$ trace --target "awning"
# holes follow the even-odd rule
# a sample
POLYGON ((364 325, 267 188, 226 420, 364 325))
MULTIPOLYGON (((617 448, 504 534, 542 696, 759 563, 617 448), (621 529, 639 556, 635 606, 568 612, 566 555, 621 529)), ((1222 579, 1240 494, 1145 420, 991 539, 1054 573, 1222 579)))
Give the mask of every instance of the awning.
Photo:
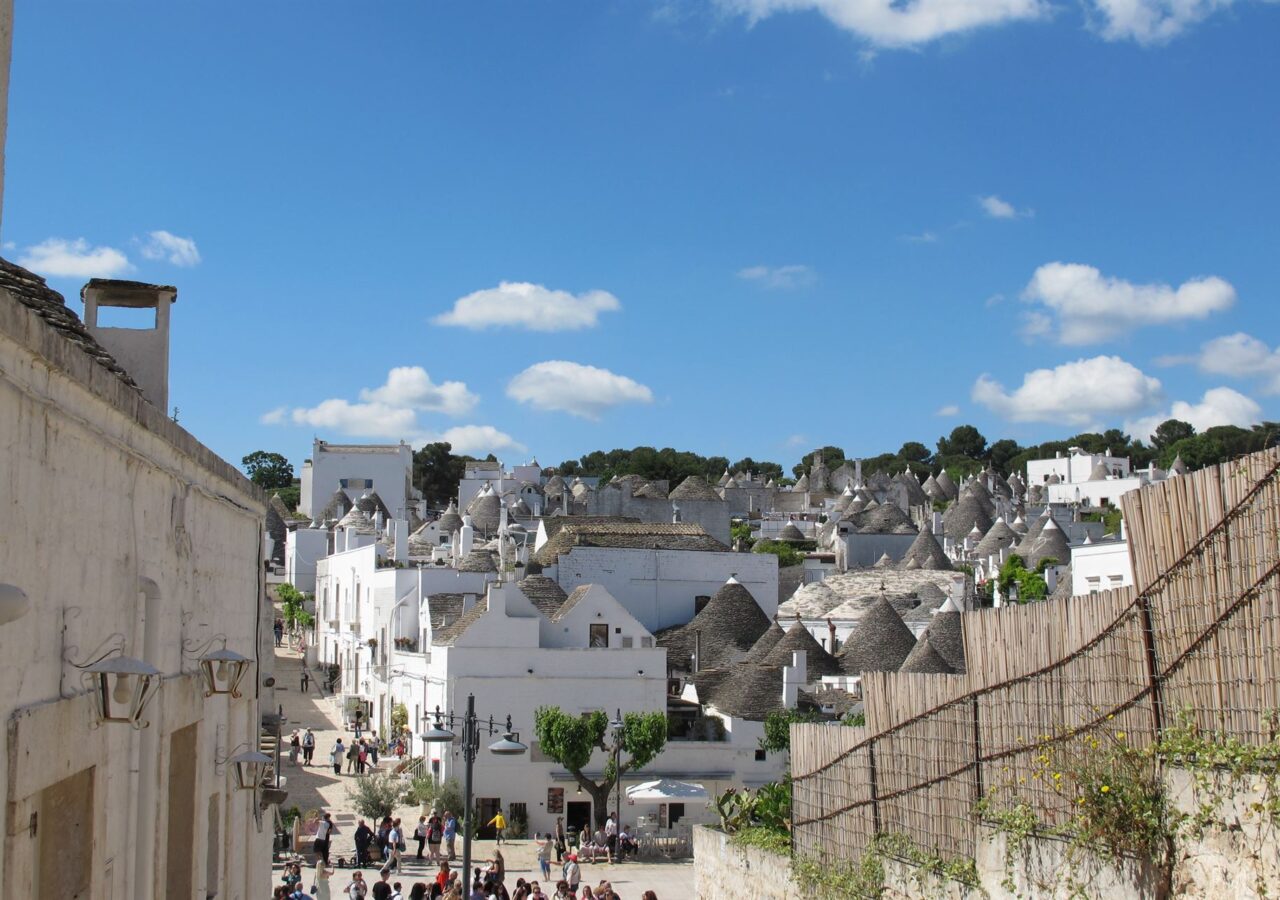
POLYGON ((626 794, 629 801, 644 802, 658 802, 708 800, 708 794, 705 788, 700 784, 669 779, 657 779, 626 788, 626 794))

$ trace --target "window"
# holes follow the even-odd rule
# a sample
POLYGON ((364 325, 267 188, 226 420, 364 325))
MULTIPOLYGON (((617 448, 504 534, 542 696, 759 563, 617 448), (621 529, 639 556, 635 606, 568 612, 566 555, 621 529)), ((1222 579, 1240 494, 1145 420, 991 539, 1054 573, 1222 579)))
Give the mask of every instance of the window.
POLYGON ((1095 594, 1099 592, 1100 588, 1100 577, 1096 576, 1091 576, 1086 578, 1087 583, 1090 594, 1095 594))
POLYGON ((685 804, 681 803, 670 803, 668 809, 668 821, 669 825, 676 825, 685 814, 685 804))
POLYGON ((653 638, 650 636, 645 636, 641 638, 641 642, 640 646, 643 648, 650 649, 653 647, 653 638))
POLYGON ((633 648, 633 637, 629 636, 622 636, 620 643, 621 648, 625 649, 629 649, 633 648))
POLYGON ((755 751, 755 755, 754 757, 756 761, 766 761, 766 751, 762 749, 757 748, 755 751))
POLYGON ((1110 585, 1113 588, 1121 587, 1125 578, 1121 575, 1114 575, 1110 576, 1109 575, 1110 585))
POLYGON ((591 624, 589 627, 589 648, 607 648, 609 645, 609 626, 606 624, 591 624))
POLYGON ((348 478, 344 479, 340 479, 340 485, 343 489, 362 490, 368 490, 373 488, 373 482, 371 479, 357 478, 348 478))

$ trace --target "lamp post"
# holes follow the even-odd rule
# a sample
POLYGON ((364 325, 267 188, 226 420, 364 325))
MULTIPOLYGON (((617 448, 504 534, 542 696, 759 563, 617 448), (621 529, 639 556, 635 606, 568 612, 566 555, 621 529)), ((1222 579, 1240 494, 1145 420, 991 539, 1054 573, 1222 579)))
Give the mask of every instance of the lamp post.
POLYGON ((487 722, 479 720, 475 712, 474 694, 468 694, 466 714, 442 713, 438 707, 434 714, 435 724, 423 733, 422 740, 428 743, 446 743, 454 741, 456 736, 451 728, 461 725, 461 747, 465 765, 464 775, 463 846, 463 888, 470 893, 473 772, 474 763, 478 755, 481 731, 491 735, 502 733, 502 739, 489 745, 490 752, 502 756, 522 755, 527 749, 511 726, 511 716, 507 716, 505 730, 490 716, 487 722))
POLYGON ((620 760, 622 742, 625 726, 619 707, 615 720, 610 725, 614 740, 615 794, 615 809, 613 854, 615 863, 620 863, 622 859, 620 836, 621 832, 621 783, 620 760))

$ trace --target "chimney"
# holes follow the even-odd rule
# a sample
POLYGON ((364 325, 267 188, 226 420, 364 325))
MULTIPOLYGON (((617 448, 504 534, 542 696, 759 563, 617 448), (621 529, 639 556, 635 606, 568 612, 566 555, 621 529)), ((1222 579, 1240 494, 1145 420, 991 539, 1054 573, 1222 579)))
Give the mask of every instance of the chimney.
POLYGON ((393 519, 393 558, 395 562, 405 564, 408 560, 408 521, 404 519, 393 519))
POLYGON ((80 291, 85 307, 84 323, 88 331, 119 363, 141 389, 143 397, 164 413, 169 410, 169 356, 170 308, 176 300, 177 287, 127 281, 94 278, 80 291), (115 327, 99 325, 99 311, 103 308, 121 308, 151 311, 143 314, 150 324, 143 327, 115 327))
POLYGON ((792 664, 783 668, 783 694, 782 698, 784 709, 794 709, 798 704, 798 697, 799 689, 807 682, 807 659, 804 651, 794 651, 792 664))
POLYGON ((830 653, 835 654, 837 650, 836 633, 836 627, 832 619, 828 617, 827 622, 830 640, 828 649, 830 653))

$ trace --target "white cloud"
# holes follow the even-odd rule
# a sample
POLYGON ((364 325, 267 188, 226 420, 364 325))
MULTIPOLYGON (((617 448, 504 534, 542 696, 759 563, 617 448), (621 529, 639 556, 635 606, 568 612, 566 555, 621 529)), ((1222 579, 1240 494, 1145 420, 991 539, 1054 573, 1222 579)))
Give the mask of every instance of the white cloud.
POLYGON ((796 447, 805 445, 808 441, 807 437, 802 434, 793 434, 787 438, 785 444, 789 447, 796 447))
POLYGON ((194 239, 177 236, 165 230, 149 231, 146 241, 141 244, 140 252, 145 258, 153 260, 167 259, 171 264, 181 267, 193 267, 202 261, 194 239))
POLYGON ((1160 44, 1170 40, 1219 9, 1231 5, 1232 0, 1093 0, 1093 4, 1103 21, 1099 30, 1106 40, 1131 40, 1144 45, 1160 44))
POLYGON ((954 404, 949 404, 941 407, 936 411, 935 415, 941 417, 953 417, 959 414, 960 410, 959 406, 954 404))
POLYGON ((764 288, 788 290, 811 285, 817 280, 817 274, 807 265, 786 265, 778 267, 770 267, 761 265, 744 268, 736 273, 738 278, 755 283, 764 288))
POLYGON ((479 398, 468 390, 465 383, 458 381, 447 381, 438 385, 434 384, 425 370, 417 365, 391 368, 385 384, 375 389, 363 389, 360 393, 361 400, 372 403, 379 403, 391 407, 443 413, 453 416, 465 415, 474 408, 479 398))
POLYGON ((450 428, 442 432, 424 434, 411 442, 417 448, 426 443, 445 441, 451 444, 452 452, 460 454, 484 454, 506 450, 522 452, 528 449, 509 435, 490 425, 465 425, 450 428))
POLYGON ((910 243, 936 243, 938 239, 936 233, 929 231, 925 231, 919 234, 913 234, 903 235, 901 239, 910 243))
POLYGON ((592 420, 598 419, 602 413, 615 406, 632 403, 649 404, 654 399, 648 387, 631 379, 597 367, 559 360, 536 363, 518 374, 509 382, 506 393, 509 397, 543 411, 561 411, 592 420))
POLYGON ((1200 431, 1216 426, 1225 425, 1249 426, 1258 422, 1261 416, 1261 407, 1252 399, 1229 388, 1217 387, 1206 391, 1199 403, 1194 404, 1184 401, 1175 401, 1167 412, 1158 413, 1125 423, 1125 430, 1135 438, 1147 440, 1161 423, 1171 418, 1187 422, 1200 431))
POLYGON ((318 430, 332 430, 352 436, 398 439, 406 438, 418 432, 415 412, 411 409, 391 406, 381 403, 352 403, 343 399, 336 398, 325 400, 313 407, 292 409, 290 419, 293 424, 309 426, 318 430))
POLYGON ((622 306, 617 298, 607 291, 593 290, 577 295, 526 282, 501 282, 497 287, 474 292, 457 300, 451 310, 433 318, 435 324, 480 330, 492 327, 507 327, 544 332, 576 330, 597 326, 600 312, 618 311, 622 306))
POLYGON ((815 10, 843 29, 879 46, 904 47, 926 43, 946 35, 1010 21, 1037 19, 1048 12, 1049 4, 1040 0, 917 0, 905 4, 894 0, 715 0, 719 6, 733 13, 744 15, 753 24, 776 13, 815 10))
POLYGON ((524 449, 512 437, 488 425, 463 425, 440 431, 427 429, 417 421, 419 412, 443 413, 456 416, 469 413, 480 399, 470 392, 463 382, 453 381, 435 384, 423 368, 416 366, 391 368, 383 385, 376 388, 360 390, 358 402, 332 397, 310 407, 280 407, 264 413, 259 420, 262 424, 307 426, 318 431, 336 432, 346 436, 375 439, 405 440, 419 445, 433 440, 449 440, 462 453, 477 449, 524 449))
POLYGON ((1161 384, 1121 358, 1113 356, 1100 356, 1067 363, 1051 369, 1038 369, 1026 374, 1020 387, 1011 392, 986 374, 981 375, 972 388, 972 399, 1007 419, 1020 422, 1039 421, 1060 423, 1075 426, 1087 426, 1096 423, 1100 417, 1131 415, 1153 406, 1161 397, 1161 384))
POLYGON ((94 247, 82 238, 67 240, 59 238, 50 238, 40 243, 26 248, 16 262, 22 266, 46 277, 89 278, 95 277, 110 278, 129 272, 133 268, 125 254, 119 250, 108 246, 94 247))
POLYGON ((979 197, 978 201, 987 215, 992 218, 1003 219, 1015 219, 1021 217, 1030 217, 1034 215, 1033 211, 1029 209, 1019 210, 1012 204, 993 194, 979 197))
POLYGON ((1233 285, 1216 276, 1188 280, 1176 288, 1163 284, 1136 284, 1117 278, 1103 276, 1099 270, 1088 265, 1053 262, 1039 267, 1024 290, 1023 299, 1029 302, 1042 304, 1045 310, 1031 313, 1024 328, 1025 334, 1038 336, 1052 334, 1063 344, 1084 344, 1105 341, 1140 327, 1200 319, 1233 306, 1236 296, 1233 285), (1058 324, 1054 327, 1048 313, 1056 314, 1058 324))
POLYGON ((1175 364, 1193 360, 1202 372, 1241 378, 1260 378, 1263 392, 1269 394, 1280 394, 1280 348, 1273 349, 1260 340, 1243 332, 1212 339, 1202 346, 1199 355, 1188 360, 1181 357, 1169 357, 1168 362, 1175 364))

